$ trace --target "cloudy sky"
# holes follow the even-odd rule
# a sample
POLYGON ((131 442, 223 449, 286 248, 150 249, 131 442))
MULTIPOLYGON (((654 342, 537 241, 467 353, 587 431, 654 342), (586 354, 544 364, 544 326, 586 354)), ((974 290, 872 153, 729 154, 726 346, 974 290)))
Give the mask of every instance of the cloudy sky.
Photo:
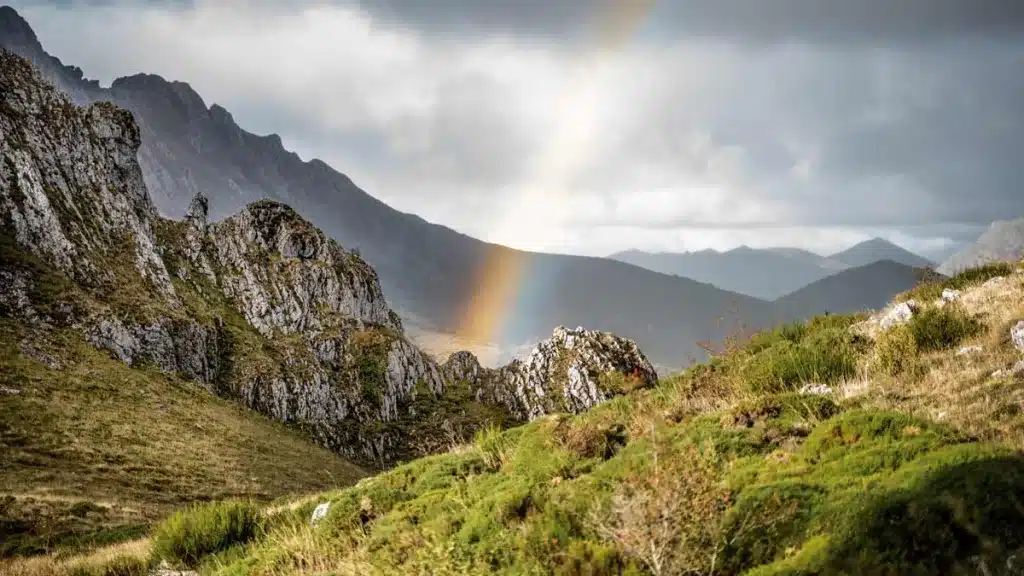
POLYGON ((103 82, 142 70, 189 82, 208 102, 224 105, 244 128, 257 133, 277 133, 304 158, 320 157, 388 204, 481 238, 530 249, 601 255, 627 248, 667 251, 793 244, 827 253, 878 234, 923 252, 974 237, 990 220, 1024 215, 1024 3, 1017 0, 619 0, 337 0, 25 1, 11 3, 31 22, 46 50, 103 82))

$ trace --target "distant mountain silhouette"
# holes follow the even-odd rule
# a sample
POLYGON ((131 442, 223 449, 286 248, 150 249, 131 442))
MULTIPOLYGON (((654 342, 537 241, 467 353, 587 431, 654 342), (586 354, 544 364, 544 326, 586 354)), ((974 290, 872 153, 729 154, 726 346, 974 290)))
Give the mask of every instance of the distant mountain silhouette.
POLYGON ((977 241, 959 252, 951 256, 938 267, 937 271, 946 275, 952 275, 965 269, 993 262, 1012 261, 1020 260, 1024 251, 1024 218, 1015 220, 993 222, 989 228, 979 237, 977 241))
POLYGON ((643 267, 655 271, 708 283, 720 288, 762 299, 773 300, 847 267, 841 263, 832 261, 812 253, 795 249, 755 249, 743 246, 726 252, 712 250, 678 253, 651 253, 635 250, 630 250, 612 254, 610 258, 643 267))
POLYGON ((923 257, 913 253, 889 241, 879 238, 875 238, 855 245, 850 248, 829 256, 830 260, 838 261, 852 267, 857 267, 881 261, 888 260, 914 267, 934 266, 933 262, 923 257))
POLYGON ((813 283, 779 299, 775 303, 785 313, 799 318, 809 317, 809 310, 820 310, 838 314, 855 312, 881 308, 887 305, 895 294, 911 289, 921 281, 923 270, 888 260, 883 260, 863 266, 848 269, 813 283))

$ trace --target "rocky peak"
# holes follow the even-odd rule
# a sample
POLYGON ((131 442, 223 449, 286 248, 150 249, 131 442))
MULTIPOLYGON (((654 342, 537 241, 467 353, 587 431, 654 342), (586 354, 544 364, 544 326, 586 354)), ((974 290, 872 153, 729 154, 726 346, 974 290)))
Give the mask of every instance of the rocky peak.
POLYGON ((0 6, 0 34, 7 38, 10 43, 33 49, 42 52, 43 49, 30 25, 11 6, 0 6))
POLYGON ((612 334, 581 328, 569 329, 559 326, 554 331, 552 337, 537 344, 524 360, 516 360, 497 370, 484 369, 470 352, 460 352, 452 355, 441 370, 449 378, 466 380, 476 388, 477 397, 486 402, 503 405, 518 418, 528 420, 553 412, 580 413, 612 397, 640 388, 653 387, 657 382, 657 372, 633 341, 612 334))
POLYGON ((98 103, 83 109, 74 106, 69 98, 44 81, 28 61, 0 48, 0 155, 4 156, 0 172, 0 205, 17 241, 43 259, 85 283, 110 278, 108 261, 121 258, 127 246, 138 273, 167 297, 174 295, 165 266, 156 250, 151 220, 156 215, 135 156, 140 144, 140 131, 131 114, 108 103, 98 103))
POLYGON ((190 203, 186 216, 186 221, 194 228, 204 233, 208 224, 209 201, 207 197, 201 193, 197 193, 190 203))

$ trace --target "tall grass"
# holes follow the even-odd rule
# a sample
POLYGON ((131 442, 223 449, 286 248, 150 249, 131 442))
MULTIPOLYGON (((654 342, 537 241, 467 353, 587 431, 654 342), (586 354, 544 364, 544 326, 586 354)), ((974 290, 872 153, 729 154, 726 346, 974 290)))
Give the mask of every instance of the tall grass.
POLYGON ((260 510, 253 504, 236 500, 195 506, 176 512, 156 528, 152 537, 154 557, 193 567, 198 566, 203 557, 226 550, 236 545, 247 543, 256 537, 261 529, 262 519, 260 510))

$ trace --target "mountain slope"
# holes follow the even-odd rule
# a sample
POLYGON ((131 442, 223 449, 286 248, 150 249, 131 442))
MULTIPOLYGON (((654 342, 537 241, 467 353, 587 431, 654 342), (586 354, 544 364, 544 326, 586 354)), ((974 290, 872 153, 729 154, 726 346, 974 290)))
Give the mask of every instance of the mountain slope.
POLYGON ((257 136, 241 130, 224 108, 207 104, 186 84, 143 74, 115 80, 108 91, 85 79, 80 69, 66 67, 43 51, 27 23, 10 8, 0 9, 0 43, 29 59, 80 103, 109 99, 133 112, 140 124, 142 144, 138 154, 146 184, 157 207, 165 216, 182 216, 192 196, 199 190, 210 199, 209 216, 216 221, 252 202, 267 198, 288 204, 347 249, 356 249, 377 272, 384 292, 399 310, 417 318, 434 329, 452 331, 459 327, 488 258, 521 258, 526 272, 519 287, 521 305, 508 313, 512 320, 503 334, 504 344, 520 344, 547 336, 556 325, 584 325, 635 339, 654 361, 679 367, 687 356, 701 354, 696 342, 721 336, 715 322, 733 306, 741 309, 751 325, 765 326, 774 323, 778 317, 768 304, 692 281, 656 274, 647 270, 607 260, 519 252, 481 242, 450 229, 392 209, 359 189, 352 181, 317 159, 307 163, 283 148, 277 135, 257 136))
POLYGON ((808 310, 820 310, 835 314, 853 313, 883 308, 895 295, 915 287, 922 279, 921 269, 886 260, 865 265, 844 270, 802 288, 777 300, 776 304, 796 316, 808 310))
MULTIPOLYGON (((270 533, 235 543, 226 566, 209 566, 212 574, 276 575, 286 573, 481 575, 488 574, 790 574, 1012 574, 1024 544, 1024 510, 1012 495, 1024 490, 1020 402, 1024 395, 1024 380, 1014 375, 1022 353, 1008 338, 1024 310, 1024 275, 1010 274, 990 283, 991 270, 927 287, 928 294, 955 285, 962 289, 960 304, 944 307, 921 298, 918 310, 888 331, 876 330, 889 309, 867 319, 832 315, 761 334, 742 347, 670 380, 573 417, 552 415, 515 430, 480 435, 472 445, 407 464, 347 489, 302 498, 286 513, 267 511, 270 533), (328 511, 321 520, 311 523, 314 508, 328 511)), ((154 558, 187 565, 198 563, 160 544, 203 534, 170 521, 155 544, 154 558)), ((216 506, 193 511, 186 517, 201 519, 218 511, 216 506)))
POLYGON ((852 267, 863 266, 877 262, 887 260, 913 267, 929 267, 935 264, 918 255, 908 251, 890 242, 880 238, 875 238, 857 244, 845 250, 829 256, 829 259, 841 262, 852 267))
POLYGON ((722 289, 762 299, 773 300, 827 276, 844 266, 808 252, 789 252, 772 249, 761 250, 742 247, 725 252, 709 250, 684 253, 649 253, 633 250, 612 254, 610 258, 629 263, 655 271, 687 278, 710 284, 722 289))
POLYGON ((1024 252, 1024 218, 1015 220, 995 222, 978 238, 976 242, 948 258, 937 268, 938 272, 947 275, 955 274, 965 269, 971 268, 994 262, 1010 262, 1018 260, 1024 252))

